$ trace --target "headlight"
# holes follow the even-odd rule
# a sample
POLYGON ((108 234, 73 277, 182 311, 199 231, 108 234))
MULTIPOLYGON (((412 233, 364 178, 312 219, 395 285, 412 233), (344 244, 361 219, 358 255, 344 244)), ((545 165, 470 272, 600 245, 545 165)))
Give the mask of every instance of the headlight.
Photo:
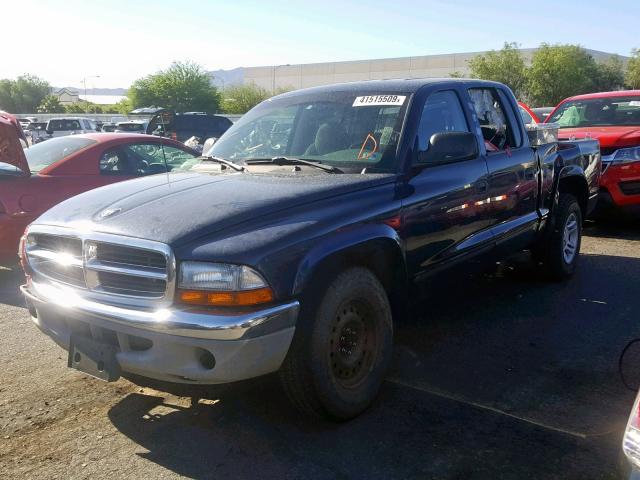
POLYGON ((640 147, 632 147, 630 148, 622 148, 617 150, 612 154, 608 156, 603 157, 603 162, 610 162, 613 164, 623 164, 635 162, 640 161, 640 147))
POLYGON ((271 302, 273 298, 273 293, 261 275, 250 267, 238 265, 187 261, 180 264, 178 283, 178 297, 181 302, 189 304, 230 307, 228 306, 248 306, 271 302))

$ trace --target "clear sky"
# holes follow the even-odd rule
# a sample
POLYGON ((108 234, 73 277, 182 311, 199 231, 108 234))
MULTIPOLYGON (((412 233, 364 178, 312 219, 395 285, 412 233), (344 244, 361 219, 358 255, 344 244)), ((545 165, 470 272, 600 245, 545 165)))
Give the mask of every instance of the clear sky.
POLYGON ((521 0, 517 1, 371 0, 364 1, 332 0, 290 2, 279 0, 248 1, 158 0, 147 1, 101 0, 8 0, 2 4, 1 38, 11 43, 0 50, 0 78, 11 78, 24 73, 36 74, 56 86, 80 86, 83 76, 100 75, 98 79, 86 80, 89 87, 128 87, 133 80, 166 67, 174 60, 192 60, 211 70, 248 66, 366 59, 500 49, 504 41, 516 41, 523 47, 534 47, 542 43, 577 43, 587 48, 628 55, 632 47, 640 47, 640 0, 521 0))

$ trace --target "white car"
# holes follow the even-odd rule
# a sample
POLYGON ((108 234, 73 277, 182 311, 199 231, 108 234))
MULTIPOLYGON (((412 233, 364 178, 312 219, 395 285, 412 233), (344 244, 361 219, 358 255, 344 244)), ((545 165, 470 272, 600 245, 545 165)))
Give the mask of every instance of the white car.
POLYGON ((125 121, 121 122, 117 122, 115 132, 118 133, 138 133, 145 134, 148 122, 142 121, 125 121))
POLYGON ((639 392, 632 408, 625 431, 622 444, 622 449, 631 467, 631 471, 628 477, 631 480, 636 480, 640 479, 640 392, 639 392))
POLYGON ((60 117, 50 119, 47 124, 46 131, 49 137, 59 137, 73 134, 96 133, 96 124, 92 120, 80 117, 60 117))

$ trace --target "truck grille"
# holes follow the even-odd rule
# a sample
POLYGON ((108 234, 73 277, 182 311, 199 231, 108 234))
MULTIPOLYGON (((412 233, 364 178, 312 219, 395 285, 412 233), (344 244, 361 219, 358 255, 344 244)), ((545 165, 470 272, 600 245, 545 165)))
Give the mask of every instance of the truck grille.
POLYGON ((166 269, 166 259, 163 253, 147 250, 131 249, 124 249, 120 245, 100 244, 97 253, 98 260, 104 262, 157 268, 166 269))
POLYGON ((25 248, 29 265, 37 281, 52 281, 74 287, 97 299, 101 298, 111 302, 148 306, 171 300, 173 295, 174 263, 171 251, 167 245, 158 242, 99 233, 79 234, 69 234, 67 229, 54 227, 32 226, 29 230, 25 248))

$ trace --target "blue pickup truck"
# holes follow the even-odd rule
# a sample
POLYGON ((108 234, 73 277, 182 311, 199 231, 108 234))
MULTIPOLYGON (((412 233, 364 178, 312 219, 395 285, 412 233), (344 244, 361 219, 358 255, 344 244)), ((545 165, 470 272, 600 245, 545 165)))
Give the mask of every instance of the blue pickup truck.
POLYGON ((376 397, 392 355, 394 325, 410 299, 411 286, 438 271, 477 257, 502 256, 528 248, 551 279, 567 279, 578 264, 583 220, 595 204, 601 165, 597 142, 556 142, 552 130, 526 131, 512 92, 500 83, 464 79, 364 81, 289 92, 261 103, 230 128, 204 157, 167 173, 110 185, 77 196, 54 207, 29 226, 21 243, 21 259, 28 279, 22 289, 34 323, 68 351, 68 366, 108 381, 123 377, 169 389, 177 385, 206 385, 230 383, 278 372, 284 390, 295 406, 309 415, 344 420, 360 414, 376 397))

